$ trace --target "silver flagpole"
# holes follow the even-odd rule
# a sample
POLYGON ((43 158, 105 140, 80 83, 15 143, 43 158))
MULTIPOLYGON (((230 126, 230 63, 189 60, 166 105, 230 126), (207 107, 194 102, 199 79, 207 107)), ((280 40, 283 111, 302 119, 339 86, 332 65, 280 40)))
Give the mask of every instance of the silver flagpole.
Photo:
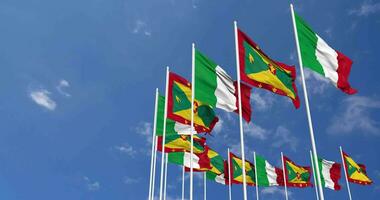
POLYGON ((192 43, 192 81, 191 86, 192 84, 191 97, 191 130, 190 128, 191 134, 191 142, 190 169, 190 200, 193 200, 193 155, 194 151, 193 147, 194 143, 193 139, 194 139, 193 135, 194 125, 194 97, 195 91, 194 93, 195 87, 195 79, 194 75, 195 71, 195 45, 196 44, 192 43))
POLYGON ((207 198, 207 186, 206 183, 207 185, 206 180, 206 172, 204 172, 204 200, 208 199, 207 198))
POLYGON ((185 186, 184 188, 185 180, 185 166, 183 166, 182 169, 182 200, 184 200, 184 194, 185 186))
POLYGON ((154 175, 153 173, 154 155, 155 147, 155 143, 156 125, 157 114, 158 94, 158 88, 156 88, 155 96, 155 100, 154 117, 153 130, 152 137, 152 141, 151 158, 150 172, 149 187, 149 194, 148 199, 153 200, 151 199, 152 193, 152 180, 154 175))
POLYGON ((240 73, 239 53, 238 44, 238 40, 237 23, 238 22, 234 21, 235 42, 235 44, 236 62, 238 90, 239 118, 240 136, 241 148, 242 164, 243 186, 243 192, 244 200, 247 200, 247 193, 246 176, 245 163, 244 136, 243 131, 242 112, 241 92, 240 73))
POLYGON ((317 180, 315 174, 315 170, 319 170, 319 166, 318 169, 316 168, 314 164, 312 155, 312 151, 310 149, 310 157, 312 165, 313 170, 313 174, 314 182, 316 186, 314 187, 315 189, 316 195, 316 199, 319 200, 319 197, 317 185, 317 180))
POLYGON ((257 166, 256 161, 256 154, 254 151, 254 163, 255 177, 256 192, 256 199, 259 200, 258 182, 257 169, 256 164, 257 166))
POLYGON ((156 136, 154 140, 155 140, 155 145, 154 158, 153 171, 152 186, 151 200, 154 200, 155 188, 155 182, 156 172, 156 168, 157 152, 157 147, 158 137, 156 136))
MULTIPOLYGON (((299 65, 301 74, 302 84, 303 88, 307 115, 311 141, 313 153, 313 157, 314 163, 316 166, 318 162, 318 158, 313 128, 311 115, 309 105, 307 90, 304 76, 302 59, 299 45, 298 36, 295 19, 294 9, 292 4, 290 4, 292 19, 293 23, 294 35, 295 36, 299 65)), ((321 200, 324 200, 323 188, 322 187, 320 181, 318 181, 318 186, 321 200)), ((317 180, 321 180, 320 170, 317 170, 317 180)))
POLYGON ((162 139, 161 160, 161 164, 160 183, 160 191, 159 200, 162 200, 163 198, 163 188, 164 170, 164 165, 165 159, 164 161, 165 155, 165 148, 166 130, 166 125, 167 111, 168 93, 169 71, 169 67, 167 67, 166 71, 166 75, 165 98, 164 115, 163 134, 162 139))
POLYGON ((228 185, 229 191, 229 200, 232 200, 232 196, 231 185, 232 180, 231 182, 231 170, 230 155, 230 151, 228 147, 228 162, 227 160, 228 164, 228 183, 229 187, 228 185))
POLYGON ((167 185, 167 174, 168 168, 167 170, 168 166, 168 155, 166 152, 165 159, 165 171, 164 186, 164 200, 166 200, 166 195, 167 197, 166 193, 167 189, 166 191, 167 185))
POLYGON ((347 174, 346 165, 343 155, 342 147, 340 145, 340 151, 342 162, 343 168, 344 170, 346 183, 349 197, 349 200, 352 200, 352 198, 349 184, 347 174))
POLYGON ((283 168, 283 174, 284 184, 285 194, 286 200, 288 200, 288 196, 287 185, 286 176, 285 169, 286 171, 283 157, 283 152, 281 152, 281 157, 283 168))

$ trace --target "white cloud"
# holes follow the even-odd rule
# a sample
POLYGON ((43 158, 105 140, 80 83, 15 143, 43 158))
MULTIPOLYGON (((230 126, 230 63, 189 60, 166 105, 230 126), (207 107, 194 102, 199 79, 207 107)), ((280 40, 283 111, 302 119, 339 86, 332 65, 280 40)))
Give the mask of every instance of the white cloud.
POLYGON ((125 184, 135 184, 139 182, 140 182, 141 179, 139 178, 125 177, 123 181, 125 184))
MULTIPOLYGON (((283 188, 275 187, 266 187, 262 189, 261 192, 263 195, 267 195, 280 194, 284 196, 285 196, 285 190, 283 188)), ((292 191, 291 193, 288 189, 288 197, 291 197, 292 195, 292 191)))
POLYGON ((66 88, 70 87, 70 85, 68 81, 63 79, 62 79, 56 87, 57 91, 62 95, 67 97, 71 97, 72 96, 68 93, 64 91, 64 88, 66 88))
POLYGON ((263 128, 256 124, 250 123, 244 123, 243 130, 244 128, 244 133, 246 133, 246 135, 257 139, 263 140, 267 139, 268 134, 269 136, 269 131, 263 128))
POLYGON ((113 148, 117 150, 121 153, 126 154, 131 157, 134 157, 136 155, 137 151, 136 150, 135 151, 133 147, 127 144, 122 144, 124 145, 116 146, 113 148))
POLYGON ((89 191, 96 191, 100 189, 100 183, 97 181, 91 181, 90 178, 89 178, 86 176, 84 176, 83 179, 85 182, 86 186, 89 191))
POLYGON ((298 145, 298 138, 291 134, 291 133, 287 128, 283 126, 278 126, 273 137, 273 141, 272 146, 278 148, 284 146, 289 146, 291 150, 296 151, 296 149, 298 145))
POLYGON ((139 19, 135 21, 135 24, 133 28, 132 33, 137 34, 141 33, 142 34, 143 34, 148 37, 152 35, 151 31, 148 28, 146 22, 143 21, 139 19))
POLYGON ((30 92, 30 96, 35 103, 47 109, 52 111, 55 110, 57 105, 56 102, 49 97, 50 93, 50 92, 44 89, 38 89, 30 92))
POLYGON ((351 15, 362 16, 367 16, 373 14, 374 14, 380 11, 380 3, 374 3, 371 1, 363 1, 359 8, 355 9, 349 10, 349 14, 351 15))
MULTIPOLYGON (((306 83, 308 90, 309 91, 313 94, 324 94, 326 89, 330 86, 332 85, 328 79, 324 77, 319 74, 308 69, 307 68, 304 72, 305 80, 307 80, 306 83)), ((300 76, 298 79, 300 85, 302 85, 302 80, 300 76)))
POLYGON ((373 99, 368 97, 360 96, 351 96, 345 99, 341 107, 341 112, 332 117, 331 123, 327 130, 328 133, 341 134, 346 134, 350 133, 355 130, 359 130, 367 132, 366 134, 380 135, 380 122, 371 118, 371 110, 377 109, 376 110, 380 109, 380 100, 373 99))
POLYGON ((152 124, 148 122, 140 122, 138 126, 135 129, 136 132, 141 135, 145 138, 147 139, 149 145, 150 144, 152 143, 152 137, 153 131, 152 124))
POLYGON ((254 105, 253 108, 256 110, 260 111, 264 111, 272 107, 272 106, 274 102, 274 95, 270 93, 261 94, 257 93, 252 93, 251 96, 251 101, 252 101, 254 105))

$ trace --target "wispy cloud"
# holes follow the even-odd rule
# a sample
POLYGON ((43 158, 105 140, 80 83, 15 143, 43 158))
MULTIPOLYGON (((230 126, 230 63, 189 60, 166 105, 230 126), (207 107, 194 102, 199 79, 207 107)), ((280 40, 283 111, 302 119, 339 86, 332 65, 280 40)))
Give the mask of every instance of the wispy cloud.
MULTIPOLYGON (((308 91, 311 91, 312 94, 324 94, 326 89, 332 85, 328 79, 322 76, 321 75, 311 71, 309 69, 305 69, 304 72, 305 80, 307 80, 307 83, 308 91)), ((298 79, 300 85, 301 83, 302 85, 302 80, 300 76, 298 79)))
POLYGON ((213 131, 215 134, 219 134, 222 130, 223 129, 223 125, 224 121, 220 118, 219 117, 219 121, 218 121, 213 129, 213 131))
POLYGON ((274 95, 269 93, 262 94, 256 93, 252 93, 251 96, 251 101, 252 101, 254 106, 252 107, 256 110, 260 111, 264 111, 271 108, 273 106, 274 100, 274 95))
POLYGON ((114 146, 114 149, 120 152, 121 153, 125 154, 131 157, 134 157, 137 153, 137 152, 131 145, 127 144, 125 144, 118 146, 114 146))
POLYGON ((126 184, 135 184, 140 182, 141 180, 141 178, 136 178, 128 177, 124 177, 123 183, 124 182, 126 184))
POLYGON ((51 99, 49 91, 44 89, 36 89, 38 90, 34 90, 30 91, 29 95, 34 102, 40 106, 41 106, 51 111, 53 111, 56 109, 57 105, 55 101, 51 99))
POLYGON ((256 124, 252 123, 244 123, 243 129, 244 127, 244 132, 249 136, 258 139, 263 140, 267 139, 268 135, 269 135, 269 131, 256 124))
POLYGON ((278 148, 284 146, 289 146, 292 151, 296 151, 297 146, 299 141, 298 140, 287 128, 283 126, 278 126, 273 137, 273 141, 272 146, 278 148))
POLYGON ((86 176, 84 176, 83 179, 86 185, 86 188, 90 191, 96 191, 100 189, 100 183, 98 181, 94 181, 90 180, 90 178, 86 176))
POLYGON ((351 133, 355 130, 365 131, 365 134, 380 135, 380 123, 378 120, 374 120, 371 116, 371 111, 380 109, 380 100, 374 99, 368 97, 360 96, 350 96, 343 101, 341 108, 340 107, 341 112, 332 117, 331 123, 327 130, 328 133, 339 134, 346 134, 351 133))
POLYGON ((62 79, 56 87, 57 91, 62 95, 66 97, 70 97, 72 96, 68 93, 64 91, 64 89, 70 87, 70 85, 68 81, 63 79, 62 79))
POLYGON ((358 8, 349 10, 349 14, 351 15, 362 16, 368 16, 372 14, 374 14, 380 12, 380 3, 378 2, 374 3, 371 1, 367 1, 367 0, 363 2, 362 2, 360 6, 358 8))
POLYGON ((135 129, 136 132, 141 135, 145 138, 147 139, 148 144, 151 144, 152 142, 152 136, 153 132, 151 131, 153 131, 152 124, 148 122, 140 122, 136 128, 135 129))
MULTIPOLYGON (((273 187, 265 187, 267 188, 263 188, 261 191, 262 194, 265 195, 269 195, 280 194, 284 196, 285 196, 285 192, 283 188, 273 187)), ((292 196, 292 192, 290 191, 288 191, 288 197, 291 197, 292 196)))
POLYGON ((150 36, 152 35, 151 31, 149 30, 147 25, 145 21, 142 21, 141 19, 137 19, 139 20, 136 20, 134 26, 132 30, 132 33, 137 34, 142 34, 149 37, 150 36))

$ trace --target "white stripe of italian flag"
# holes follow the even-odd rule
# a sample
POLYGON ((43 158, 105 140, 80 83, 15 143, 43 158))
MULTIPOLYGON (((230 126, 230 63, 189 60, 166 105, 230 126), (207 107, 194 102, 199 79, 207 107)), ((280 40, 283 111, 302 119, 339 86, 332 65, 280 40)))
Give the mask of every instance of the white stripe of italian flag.
POLYGON ((271 186, 276 186, 283 185, 283 177, 282 170, 273 166, 266 160, 262 157, 258 155, 256 155, 256 166, 257 174, 258 186, 262 186, 266 187, 271 186))
POLYGON ((306 22, 295 13, 295 18, 298 37, 299 44, 301 52, 302 60, 303 65, 308 68, 316 72, 329 79, 336 87, 340 89, 344 92, 348 94, 354 94, 358 91, 351 87, 348 81, 349 76, 351 68, 352 62, 349 58, 340 52, 335 50, 328 45, 323 39, 314 32, 306 22))
POLYGON ((321 173, 322 177, 320 178, 322 179, 321 182, 324 187, 334 190, 340 190, 341 188, 341 186, 339 184, 339 180, 341 176, 341 165, 338 163, 331 161, 330 161, 323 159, 318 159, 319 161, 319 169, 321 173))

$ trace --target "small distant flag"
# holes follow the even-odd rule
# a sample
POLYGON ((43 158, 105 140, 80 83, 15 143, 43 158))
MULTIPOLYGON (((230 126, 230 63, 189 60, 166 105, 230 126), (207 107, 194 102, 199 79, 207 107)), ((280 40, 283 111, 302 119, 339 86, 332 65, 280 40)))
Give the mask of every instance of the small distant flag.
POLYGON ((205 150, 205 151, 201 153, 194 153, 192 157, 190 152, 178 152, 168 153, 168 162, 171 163, 183 166, 190 168, 191 162, 192 162, 193 169, 205 171, 211 169, 210 162, 210 161, 207 155, 207 150, 208 152, 207 146, 205 150))
POLYGON ((347 174, 348 181, 354 183, 363 185, 367 185, 372 184, 372 181, 368 176, 366 172, 366 167, 365 165, 356 163, 353 159, 344 152, 342 152, 343 154, 344 162, 344 166, 346 170, 347 174))
POLYGON ((311 168, 308 166, 300 166, 296 164, 288 158, 285 156, 283 156, 284 165, 286 181, 286 185, 289 187, 302 187, 300 188, 312 186, 311 185, 310 179, 311 175, 311 168))
MULTIPOLYGON (((231 183, 240 184, 244 183, 243 182, 243 175, 242 168, 243 164, 242 159, 230 152, 230 159, 229 164, 230 162, 231 179, 231 183)), ((254 166, 251 162, 247 161, 245 161, 245 165, 246 181, 247 185, 254 186, 255 184, 255 175, 254 166)))
MULTIPOLYGON (((164 150, 166 153, 177 152, 191 151, 191 136, 187 135, 169 135, 165 137, 165 148, 164 150)), ((193 151, 196 153, 201 153, 205 151, 205 144, 206 140, 204 137, 200 137, 196 135, 195 134, 193 138, 194 140, 193 147, 194 145, 193 151)), ((162 151, 162 142, 163 136, 158 136, 157 145, 157 149, 158 151, 162 151)))
POLYGON ((340 190, 341 188, 341 186, 339 184, 339 180, 341 177, 341 164, 323 159, 320 158, 318 159, 319 163, 319 168, 321 176, 321 180, 322 186, 323 186, 332 190, 340 190))
POLYGON ((256 170, 257 176, 258 186, 268 187, 269 186, 283 186, 284 184, 283 174, 283 170, 279 168, 273 166, 264 158, 259 155, 256 154, 256 170))

